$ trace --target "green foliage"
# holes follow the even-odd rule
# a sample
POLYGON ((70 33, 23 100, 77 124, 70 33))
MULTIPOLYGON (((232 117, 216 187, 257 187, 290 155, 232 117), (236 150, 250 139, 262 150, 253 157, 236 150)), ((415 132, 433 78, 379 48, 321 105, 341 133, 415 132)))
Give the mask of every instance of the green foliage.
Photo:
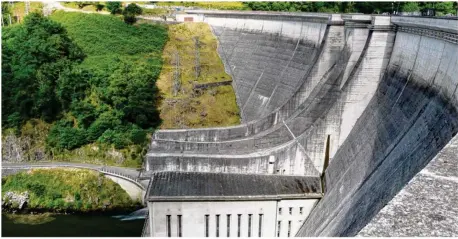
POLYGON ((438 15, 452 14, 456 14, 456 2, 437 2, 433 3, 423 2, 380 2, 365 1, 361 2, 244 2, 243 4, 253 11, 287 11, 292 12, 296 11, 309 12, 347 13, 360 13, 371 14, 376 13, 378 14, 386 12, 392 13, 394 11, 413 12, 417 12, 427 8, 435 8, 438 15))
POLYGON ((84 211, 88 211, 104 209, 108 205, 107 210, 112 209, 135 206, 135 204, 120 186, 102 175, 93 171, 76 169, 35 169, 30 172, 23 172, 2 178, 2 193, 9 191, 20 192, 29 191, 29 202, 27 206, 34 209, 43 209, 53 211, 71 210, 84 211))
MULTIPOLYGON (((44 120, 52 124, 45 142, 53 156, 67 150, 73 150, 94 142, 113 145, 119 149, 137 145, 143 145, 146 140, 146 134, 160 123, 156 102, 158 94, 155 84, 162 65, 160 54, 167 39, 167 33, 163 26, 142 24, 135 26, 126 25, 122 20, 114 16, 105 16, 94 14, 56 12, 50 19, 34 13, 29 15, 22 24, 5 28, 2 37, 2 72, 3 82, 2 88, 3 126, 20 128, 23 123, 35 118, 44 120)), ((142 11, 135 5, 130 3, 129 14, 137 14, 142 11)), ((86 2, 83 4, 96 4, 96 2, 86 2)))
POLYGON ((110 1, 106 3, 106 7, 110 12, 111 14, 115 14, 120 13, 122 9, 122 5, 121 2, 111 1, 110 1))
POLYGON ((405 12, 418 12, 420 9, 418 5, 418 3, 414 2, 407 2, 403 4, 401 9, 403 9, 400 11, 405 12))
POLYGON ((57 122, 51 129, 48 136, 47 140, 47 144, 52 147, 59 149, 65 149, 70 150, 79 147, 88 143, 86 134, 86 130, 79 128, 73 127, 72 122, 64 119, 57 122))
MULTIPOLYGON (((55 119, 58 115, 64 102, 60 102, 56 93, 56 87, 63 77, 61 73, 72 71, 75 65, 81 62, 85 56, 81 49, 70 40, 64 27, 60 24, 50 20, 37 13, 31 13, 24 20, 24 24, 9 27, 4 29, 2 36, 2 120, 3 125, 11 127, 18 127, 20 123, 32 118, 42 118, 48 121, 55 119)), ((71 94, 63 90, 61 94, 71 94)))
POLYGON ((142 14, 142 8, 135 4, 136 3, 131 3, 123 10, 124 22, 126 22, 128 24, 133 24, 137 21, 136 16, 142 14))
POLYGON ((102 3, 97 3, 95 6, 97 11, 102 11, 105 6, 106 5, 100 4, 102 3))

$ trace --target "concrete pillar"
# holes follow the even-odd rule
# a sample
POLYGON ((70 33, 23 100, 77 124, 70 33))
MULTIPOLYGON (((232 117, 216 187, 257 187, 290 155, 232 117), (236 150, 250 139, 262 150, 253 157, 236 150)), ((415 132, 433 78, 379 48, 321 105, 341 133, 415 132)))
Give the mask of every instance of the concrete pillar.
POLYGON ((274 155, 270 155, 269 158, 268 172, 269 174, 273 174, 274 173, 275 157, 274 155))

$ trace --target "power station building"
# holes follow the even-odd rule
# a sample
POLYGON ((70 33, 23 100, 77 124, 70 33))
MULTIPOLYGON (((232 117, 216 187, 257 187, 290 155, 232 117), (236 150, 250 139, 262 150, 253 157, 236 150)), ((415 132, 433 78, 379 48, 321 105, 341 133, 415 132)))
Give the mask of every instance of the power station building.
POLYGON ((149 235, 155 237, 289 237, 294 236, 313 207, 321 197, 321 182, 319 177, 312 177, 273 175, 240 174, 224 173, 178 172, 159 172, 152 175, 146 198, 149 212, 148 221, 149 235))

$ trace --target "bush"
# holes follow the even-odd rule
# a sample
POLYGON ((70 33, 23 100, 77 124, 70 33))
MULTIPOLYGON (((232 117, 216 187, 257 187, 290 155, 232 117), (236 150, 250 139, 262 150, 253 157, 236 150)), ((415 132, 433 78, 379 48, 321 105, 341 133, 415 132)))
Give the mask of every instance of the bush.
POLYGON ((49 146, 53 147, 60 150, 65 149, 69 150, 77 148, 88 143, 86 136, 86 132, 84 129, 76 128, 72 127, 70 121, 66 120, 60 120, 52 127, 49 134, 47 138, 47 142, 49 146))
POLYGON ((124 22, 128 24, 132 24, 136 22, 137 21, 136 16, 142 14, 142 8, 135 4, 136 3, 131 3, 123 10, 124 22))
POLYGON ((95 6, 97 11, 99 11, 103 10, 104 6, 103 4, 99 3, 98 2, 95 6))
POLYGON ((111 1, 106 3, 106 7, 111 14, 116 14, 121 12, 121 8, 122 8, 121 2, 117 2, 113 1, 112 3, 111 1))

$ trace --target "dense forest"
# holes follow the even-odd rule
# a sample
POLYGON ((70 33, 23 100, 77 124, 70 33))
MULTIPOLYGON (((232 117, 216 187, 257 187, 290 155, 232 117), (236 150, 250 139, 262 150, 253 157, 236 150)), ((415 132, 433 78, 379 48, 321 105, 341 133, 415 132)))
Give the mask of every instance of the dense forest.
POLYGON ((399 12, 419 12, 426 9, 435 9, 438 16, 450 14, 456 14, 457 8, 457 2, 398 2, 376 2, 372 1, 356 2, 279 2, 269 2, 264 2, 150 2, 164 6, 179 6, 203 8, 210 9, 233 10, 245 10, 264 11, 315 12, 338 13, 354 13, 377 14, 399 12))
POLYGON ((308 12, 318 12, 341 13, 356 13, 375 14, 399 12, 418 12, 427 9, 435 9, 437 15, 456 14, 457 8, 457 2, 381 2, 366 1, 364 2, 244 2, 244 4, 252 10, 267 11, 288 11, 293 12, 297 11, 308 12))
MULTIPOLYGON (((106 145, 121 149, 134 145, 140 145, 130 154, 136 154, 136 166, 141 160, 140 152, 147 141, 147 135, 161 123, 156 107, 158 96, 155 83, 162 66, 161 53, 167 39, 167 32, 164 26, 146 24, 132 25, 125 24, 119 17, 88 14, 56 12, 49 18, 36 13, 29 14, 22 23, 2 28, 2 129, 12 129, 18 135, 24 136, 27 127, 36 130, 40 124, 49 125, 48 132, 39 134, 45 140, 46 153, 54 155, 89 144, 106 145)), ((31 134, 28 138, 35 138, 37 134, 31 134)))

